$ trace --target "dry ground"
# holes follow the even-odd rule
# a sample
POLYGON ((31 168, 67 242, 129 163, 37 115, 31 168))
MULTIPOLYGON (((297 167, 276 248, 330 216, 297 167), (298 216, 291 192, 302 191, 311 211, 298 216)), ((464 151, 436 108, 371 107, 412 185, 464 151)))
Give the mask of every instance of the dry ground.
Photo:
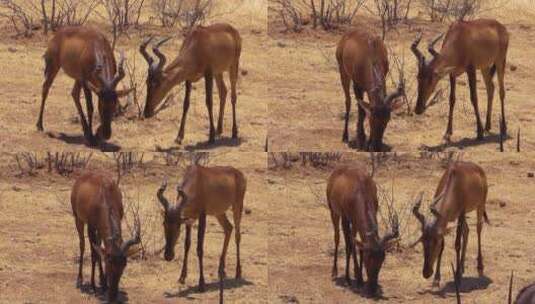
MULTIPOLYGON (((177 135, 182 111, 183 90, 181 85, 177 89, 178 93, 172 106, 151 119, 143 120, 120 118, 112 123, 113 134, 106 149, 153 151, 159 149, 209 150, 214 149, 249 151, 263 151, 266 136, 267 94, 265 74, 269 56, 264 51, 269 45, 266 33, 267 13, 265 0, 217 0, 212 17, 206 23, 228 22, 237 28, 242 36, 243 42, 240 68, 243 72, 238 83, 237 113, 240 136, 240 141, 231 140, 232 114, 229 94, 227 101, 223 136, 212 145, 207 144, 209 126, 204 94, 204 80, 195 83, 187 120, 185 137, 181 147, 173 143, 177 135)), ((32 39, 11 39, 12 31, 6 19, 1 19, 0 24, 0 75, 0 118, 2 125, 0 136, 4 151, 8 146, 10 151, 38 150, 46 148, 57 150, 85 148, 79 117, 71 97, 72 80, 61 71, 53 84, 45 109, 44 122, 45 132, 51 132, 53 138, 36 131, 35 125, 40 108, 44 63, 42 59, 48 39, 38 32, 32 39)), ((147 7, 142 15, 143 28, 139 30, 133 30, 129 33, 130 39, 121 36, 116 49, 125 51, 128 62, 136 62, 141 99, 144 105, 146 61, 138 54, 139 44, 145 35, 176 36, 163 49, 170 61, 177 54, 183 38, 177 29, 167 30, 147 21, 151 11, 147 7)), ((91 21, 91 25, 103 30, 111 37, 101 18, 95 16, 91 21)), ((219 113, 219 98, 214 85, 214 113, 219 113)), ((135 106, 131 106, 130 116, 134 116, 135 106)), ((228 76, 225 80, 229 88, 228 76)))
MULTIPOLYGON (((3 167, 0 186, 0 303, 97 303, 102 302, 94 295, 75 288, 79 254, 78 239, 70 209, 70 190, 77 174, 67 178, 40 170, 36 177, 14 177, 15 170, 10 171, 3 167)), ((244 280, 234 281, 236 260, 234 238, 230 243, 227 258, 227 270, 228 278, 225 282, 225 297, 228 303, 267 303, 267 255, 268 201, 270 194, 265 189, 266 158, 264 153, 251 153, 231 154, 214 152, 210 157, 210 165, 233 165, 245 174, 248 184, 244 205, 246 212, 242 219, 242 238, 241 253, 244 280)), ((177 282, 182 261, 184 232, 177 244, 175 261, 169 262, 164 261, 162 255, 150 255, 147 260, 130 259, 120 284, 121 290, 127 294, 122 297, 132 303, 175 303, 179 302, 198 303, 215 303, 218 298, 217 265, 223 242, 222 230, 214 218, 209 217, 205 245, 205 271, 207 291, 202 294, 196 292, 198 277, 198 266, 196 254, 196 227, 194 228, 186 284, 182 286, 177 282)), ((160 155, 145 154, 146 163, 143 168, 136 168, 129 174, 122 177, 121 182, 125 205, 140 202, 143 242, 147 241, 147 248, 151 253, 163 247, 163 231, 158 203, 155 194, 164 176, 168 176, 171 190, 180 181, 184 168, 164 166, 160 155)), ((114 170, 114 161, 100 153, 94 156, 88 168, 114 170)), ((84 282, 88 284, 90 277, 89 251, 87 242, 84 269, 84 282)), ((132 222, 131 214, 126 206, 126 222, 132 222)), ((123 235, 126 239, 131 235, 123 223, 123 235)), ((13 159, 7 155, 2 155, 3 160, 8 163, 13 159)))
MULTIPOLYGON (((275 11, 270 8, 268 13, 271 56, 270 90, 268 131, 271 151, 323 151, 352 149, 342 142, 344 102, 335 55, 336 44, 346 29, 328 33, 308 27, 301 33, 283 33, 284 26, 275 11)), ((450 149, 479 150, 494 152, 499 148, 499 94, 495 94, 491 133, 482 141, 475 140, 476 136, 475 116, 470 102, 466 76, 462 75, 458 80, 456 105, 454 114, 452 143, 448 148, 443 145, 442 137, 446 128, 448 111, 449 81, 444 79, 438 84, 446 89, 441 102, 420 116, 407 115, 406 109, 399 110, 392 118, 385 133, 384 143, 394 151, 439 150, 450 149)), ((531 105, 534 92, 532 71, 535 67, 533 60, 533 50, 535 46, 535 8, 531 0, 501 1, 506 4, 499 9, 484 11, 479 17, 495 18, 506 26, 510 34, 510 41, 506 79, 506 115, 510 136, 516 137, 517 130, 521 127, 523 146, 526 151, 535 147, 535 130, 532 123, 535 113, 531 105), (518 68, 514 73, 509 68, 512 64, 518 68)), ((428 41, 448 28, 448 24, 430 23, 420 8, 414 8, 414 15, 407 24, 400 25, 386 36, 386 45, 406 60, 407 92, 413 108, 416 98, 415 56, 410 52, 410 45, 419 31, 423 31, 424 37, 421 49, 425 50, 428 41)), ((363 10, 357 14, 353 27, 365 28, 374 33, 380 34, 380 21, 363 10)), ((478 93, 481 118, 486 119, 487 98, 482 76, 478 73, 478 93)), ((356 102, 352 102, 352 114, 350 124, 350 139, 356 137, 356 102)), ((504 147, 509 151, 514 150, 515 140, 509 139, 504 147)), ((387 85, 390 92, 395 87, 388 78, 387 85)), ((397 81, 397 73, 391 62, 391 70, 397 81)), ((370 134, 366 125, 366 133, 370 134)), ((274 7, 273 1, 269 6, 274 7)))
MULTIPOLYGON (((326 181, 333 168, 316 169, 295 164, 291 169, 270 168, 267 180, 272 192, 280 194, 271 200, 271 218, 269 226, 269 302, 275 303, 454 303, 454 291, 450 263, 454 262, 453 233, 447 236, 442 266, 442 280, 440 289, 431 290, 431 281, 422 277, 423 258, 421 244, 414 248, 388 253, 379 278, 383 293, 380 301, 365 300, 358 290, 346 287, 343 279, 345 260, 344 246, 342 239, 338 260, 338 279, 331 281, 331 271, 334 247, 332 223, 324 197, 326 181), (319 201, 314 194, 320 195, 319 201)), ((487 210, 492 226, 485 225, 482 234, 482 246, 486 277, 479 278, 476 269, 477 246, 475 215, 468 215, 470 232, 466 260, 466 269, 461 288, 463 303, 506 303, 509 276, 512 269, 515 275, 514 294, 523 286, 535 281, 535 275, 531 266, 535 261, 531 251, 534 238, 532 231, 534 213, 531 206, 535 203, 533 189, 535 180, 526 175, 535 170, 535 162, 517 154, 481 157, 467 152, 461 159, 476 162, 486 171, 489 185, 487 210)), ((374 178, 377 184, 389 193, 394 182, 395 207, 400 213, 400 227, 402 247, 417 239, 419 231, 416 220, 410 213, 411 205, 407 205, 419 191, 425 191, 425 204, 429 201, 444 170, 442 161, 436 158, 422 158, 417 154, 399 154, 395 157, 391 157, 377 169, 374 178)), ((344 159, 347 164, 364 163, 369 169, 370 165, 368 154, 345 154, 344 159)), ((384 200, 380 198, 381 214, 385 212, 384 200)), ((381 223, 380 235, 386 230, 381 223)))

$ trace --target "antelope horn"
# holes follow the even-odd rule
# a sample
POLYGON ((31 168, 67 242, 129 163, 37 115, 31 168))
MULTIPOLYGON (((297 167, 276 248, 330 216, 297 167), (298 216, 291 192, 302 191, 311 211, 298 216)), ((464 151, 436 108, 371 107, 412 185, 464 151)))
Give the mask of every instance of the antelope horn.
POLYGON ((141 242, 140 231, 140 224, 139 219, 136 219, 135 222, 135 230, 134 237, 123 244, 121 248, 121 252, 124 254, 126 254, 129 248, 133 245, 138 244, 141 242))
POLYGON ((117 74, 114 78, 111 83, 113 88, 115 88, 118 84, 125 76, 124 64, 125 58, 124 51, 121 51, 120 54, 120 60, 117 69, 117 74))
POLYGON ((163 39, 154 46, 153 49, 154 54, 159 58, 159 62, 157 67, 156 68, 157 71, 161 71, 165 65, 167 61, 167 60, 164 54, 160 52, 159 47, 160 47, 165 43, 171 39, 173 37, 168 37, 163 39))
POLYGON ((420 193, 412 210, 412 212, 416 218, 420 221, 421 225, 424 226, 425 224, 425 216, 420 213, 419 208, 420 208, 423 197, 423 192, 420 192, 420 193))
POLYGON ((441 218, 442 216, 439 212, 434 206, 430 206, 430 210, 433 215, 438 218, 441 218))
POLYGON ((139 48, 140 53, 141 53, 147 62, 149 66, 149 68, 153 66, 152 65, 154 61, 154 59, 147 53, 146 48, 150 42, 154 39, 154 36, 151 35, 143 41, 139 48))
POLYGON ((184 206, 184 205, 188 198, 187 194, 184 192, 181 186, 177 186, 177 198, 178 200, 178 196, 182 197, 182 201, 180 205, 180 207, 184 206))
POLYGON ((439 54, 434 48, 435 44, 444 36, 444 33, 443 33, 439 35, 432 41, 431 41, 428 47, 428 51, 435 57, 439 56, 439 54))
POLYGON ((164 193, 166 189, 167 185, 167 180, 164 180, 164 181, 157 192, 157 197, 159 201, 162 205, 164 207, 165 211, 167 211, 169 207, 169 203, 167 199, 165 198, 164 193))
POLYGON ((420 32, 417 37, 415 41, 412 43, 411 48, 412 51, 416 57, 418 61, 419 65, 421 65, 425 64, 425 56, 419 51, 418 46, 422 38, 422 33, 420 32))

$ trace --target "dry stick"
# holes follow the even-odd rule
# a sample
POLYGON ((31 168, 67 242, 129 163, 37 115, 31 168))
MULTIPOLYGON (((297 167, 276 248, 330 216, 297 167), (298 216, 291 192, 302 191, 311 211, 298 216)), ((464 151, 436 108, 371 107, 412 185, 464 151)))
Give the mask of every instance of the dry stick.
POLYGON ((520 128, 519 126, 517 133, 517 146, 516 148, 517 152, 520 152, 520 128))
POLYGON ((513 271, 512 269, 511 273, 509 285, 508 303, 508 304, 512 304, 512 297, 513 281, 513 271))

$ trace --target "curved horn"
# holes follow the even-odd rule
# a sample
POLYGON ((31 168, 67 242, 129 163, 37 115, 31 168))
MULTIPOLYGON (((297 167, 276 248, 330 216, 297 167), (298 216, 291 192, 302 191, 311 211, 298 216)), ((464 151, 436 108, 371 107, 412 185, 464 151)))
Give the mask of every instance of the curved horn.
POLYGON ((166 189, 167 185, 167 180, 164 180, 164 181, 157 192, 157 197, 159 201, 162 205, 164 207, 165 211, 167 211, 169 207, 169 203, 167 199, 165 198, 164 193, 166 189))
POLYGON ((140 224, 139 219, 135 219, 135 224, 134 222, 135 228, 134 227, 135 230, 134 237, 123 244, 121 248, 121 252, 126 255, 127 252, 129 248, 133 245, 138 244, 141 242, 140 231, 140 224))
POLYGON ((184 192, 181 186, 177 186, 177 198, 178 200, 178 196, 182 197, 182 201, 179 207, 179 208, 183 207, 188 198, 187 194, 184 192))
POLYGON ((151 68, 154 61, 154 59, 147 53, 146 48, 150 42, 154 39, 154 36, 151 35, 143 41, 139 48, 140 53, 141 53, 147 62, 149 66, 149 68, 151 68))
POLYGON ((437 219, 442 217, 442 216, 439 212, 434 206, 430 206, 430 210, 431 212, 437 219))
POLYGON ((112 87, 112 88, 116 88, 116 87, 121 80, 125 77, 124 63, 125 59, 124 51, 121 51, 120 54, 120 59, 119 63, 117 67, 117 73, 111 83, 112 87))
POLYGON ((411 48, 412 51, 416 57, 418 61, 419 65, 421 65, 425 64, 425 56, 419 51, 418 46, 422 38, 422 33, 420 32, 417 37, 415 41, 412 43, 411 48))
POLYGON ((435 57, 439 56, 439 54, 434 48, 435 44, 444 36, 444 33, 443 33, 439 35, 435 38, 435 39, 431 41, 428 47, 428 51, 435 57))
POLYGON ((159 62, 157 67, 156 68, 157 71, 161 71, 165 65, 167 61, 167 60, 164 54, 160 52, 159 47, 160 47, 165 43, 171 39, 173 37, 168 37, 163 39, 154 46, 153 49, 154 54, 159 58, 159 62))
POLYGON ((412 210, 412 212, 417 219, 418 219, 422 226, 426 225, 425 224, 425 216, 420 213, 419 208, 420 208, 423 197, 423 192, 420 192, 420 193, 412 210))

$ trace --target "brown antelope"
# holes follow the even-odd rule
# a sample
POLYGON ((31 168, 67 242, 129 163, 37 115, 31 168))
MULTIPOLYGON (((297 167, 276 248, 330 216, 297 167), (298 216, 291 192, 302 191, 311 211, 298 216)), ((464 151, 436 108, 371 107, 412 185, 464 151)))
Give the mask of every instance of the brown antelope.
POLYGON ((385 251, 392 245, 391 241, 399 236, 397 223, 395 223, 393 231, 382 238, 379 237, 376 215, 378 210, 378 201, 376 184, 363 168, 342 167, 335 170, 329 178, 327 188, 327 198, 334 230, 335 251, 332 272, 333 280, 337 275, 337 262, 339 238, 339 222, 342 217, 342 225, 346 247, 346 266, 345 279, 350 286, 350 277, 349 273, 350 257, 353 256, 354 272, 358 286, 363 285, 362 268, 363 261, 366 269, 368 280, 368 289, 371 295, 377 292, 379 273, 385 258, 385 251), (361 260, 358 264, 355 244, 358 245, 361 260), (358 232, 361 242, 356 239, 358 232))
POLYGON ((418 61, 418 96, 415 111, 416 115, 424 113, 427 101, 435 89, 439 80, 446 75, 450 75, 450 105, 447 129, 444 138, 448 142, 452 134, 452 124, 455 101, 456 78, 466 72, 469 81, 470 97, 476 115, 477 135, 478 140, 483 139, 483 128, 479 113, 476 84, 476 70, 480 69, 486 86, 488 101, 485 131, 491 131, 492 107, 495 86, 492 79, 497 71, 498 76, 499 90, 501 101, 501 133, 506 135, 506 126, 504 105, 505 93, 504 79, 509 38, 506 28, 495 20, 480 19, 472 21, 457 21, 451 25, 444 39, 440 53, 433 48, 443 35, 440 35, 429 44, 428 50, 433 57, 428 63, 425 57, 418 49, 418 45, 421 40, 421 33, 412 44, 411 49, 418 61))
MULTIPOLYGON (((533 283, 526 286, 520 290, 514 302, 514 304, 530 304, 535 303, 535 283, 533 283)), ((512 299, 513 281, 513 273, 511 273, 510 281, 509 285, 508 304, 512 304, 513 303, 512 299)))
POLYGON ((111 122, 118 105, 118 98, 127 95, 133 89, 117 91, 118 83, 124 78, 125 74, 123 67, 124 59, 123 53, 118 68, 109 42, 105 36, 96 29, 82 27, 66 27, 58 30, 48 44, 47 50, 44 56, 45 62, 45 79, 42 91, 42 100, 37 125, 38 131, 43 131, 43 116, 45 104, 50 88, 60 68, 70 77, 74 79, 75 83, 71 93, 80 117, 85 139, 95 146, 97 140, 93 134, 92 128, 93 106, 91 90, 99 97, 98 108, 101 123, 96 132, 98 138, 108 140, 111 136, 111 122), (84 115, 80 101, 80 96, 82 88, 86 99, 87 113, 87 121, 84 115))
POLYGON ((91 276, 91 287, 96 290, 94 279, 95 267, 98 260, 100 283, 104 290, 108 288, 108 301, 113 301, 117 298, 119 281, 126 266, 128 252, 130 247, 140 242, 140 224, 136 220, 135 227, 136 233, 133 239, 123 242, 121 234, 121 222, 123 215, 122 195, 117 183, 103 173, 85 173, 75 181, 71 194, 71 203, 80 243, 80 256, 77 286, 81 287, 83 282, 82 269, 85 248, 84 227, 88 224, 88 234, 91 246, 92 267, 91 276), (105 261, 105 276, 103 276, 101 260, 105 261), (104 244, 104 249, 100 244, 102 240, 104 244))
POLYGON ((159 60, 155 65, 154 60, 147 52, 146 48, 153 38, 146 39, 140 46, 140 51, 148 63, 147 90, 146 104, 143 112, 146 118, 153 116, 157 107, 173 87, 185 82, 185 94, 183 110, 179 132, 175 141, 180 145, 184 137, 185 122, 190 103, 190 95, 193 83, 204 77, 205 81, 206 105, 208 109, 210 126, 209 137, 209 143, 214 142, 216 135, 213 120, 213 79, 215 78, 220 100, 220 110, 217 129, 217 134, 221 135, 223 131, 223 121, 227 90, 222 74, 228 70, 230 80, 233 117, 232 138, 238 139, 238 128, 236 120, 237 85, 241 47, 241 38, 237 30, 228 24, 221 23, 205 27, 197 26, 185 37, 178 55, 170 64, 166 66, 167 58, 158 48, 170 38, 162 40, 153 47, 153 51, 159 60))
POLYGON ((464 263, 469 229, 464 216, 468 213, 477 210, 478 259, 477 259, 479 275, 482 276, 484 268, 481 250, 481 233, 483 225, 483 218, 488 224, 488 219, 485 207, 488 187, 485 173, 482 168, 473 163, 457 161, 450 166, 443 175, 436 190, 434 198, 430 208, 432 219, 426 219, 419 211, 422 202, 423 192, 418 198, 412 212, 421 224, 422 235, 415 244, 422 241, 424 252, 423 278, 429 278, 433 273, 433 267, 436 261, 436 270, 433 285, 438 286, 440 282, 440 268, 442 253, 444 249, 444 236, 447 231, 448 223, 458 219, 457 239, 455 243, 457 262, 457 273, 459 281, 464 271, 464 263), (462 245, 462 254, 459 256, 462 245))
POLYGON ((404 94, 403 82, 399 84, 397 91, 387 96, 385 78, 389 70, 389 65, 387 51, 382 40, 363 31, 356 30, 345 34, 338 43, 336 54, 346 106, 343 141, 348 142, 349 138, 348 131, 349 115, 351 107, 350 86, 352 81, 357 101, 358 111, 357 134, 357 147, 366 149, 366 135, 364 129, 364 118, 368 116, 370 129, 369 150, 374 151, 381 151, 383 136, 387 125, 391 117, 391 112, 402 106, 402 101, 397 98, 404 94), (364 93, 367 93, 369 103, 364 101, 364 93))
POLYGON ((227 250, 233 227, 224 212, 232 206, 233 219, 235 227, 235 236, 237 260, 236 269, 236 279, 241 279, 240 248, 240 241, 241 237, 240 226, 243 207, 243 202, 246 189, 246 179, 240 171, 231 167, 205 167, 198 165, 193 165, 187 168, 181 184, 177 188, 177 198, 176 203, 169 203, 164 194, 167 185, 166 181, 162 184, 157 193, 157 197, 163 208, 164 220, 163 224, 165 237, 165 260, 172 261, 175 255, 174 247, 179 237, 181 224, 186 224, 186 233, 183 264, 179 282, 184 285, 187 274, 187 262, 191 239, 191 228, 194 220, 199 219, 197 247, 200 274, 199 281, 199 290, 204 292, 205 284, 203 272, 203 248, 206 225, 206 215, 215 216, 225 232, 224 242, 219 264, 219 275, 221 280, 225 275, 225 263, 227 250))

